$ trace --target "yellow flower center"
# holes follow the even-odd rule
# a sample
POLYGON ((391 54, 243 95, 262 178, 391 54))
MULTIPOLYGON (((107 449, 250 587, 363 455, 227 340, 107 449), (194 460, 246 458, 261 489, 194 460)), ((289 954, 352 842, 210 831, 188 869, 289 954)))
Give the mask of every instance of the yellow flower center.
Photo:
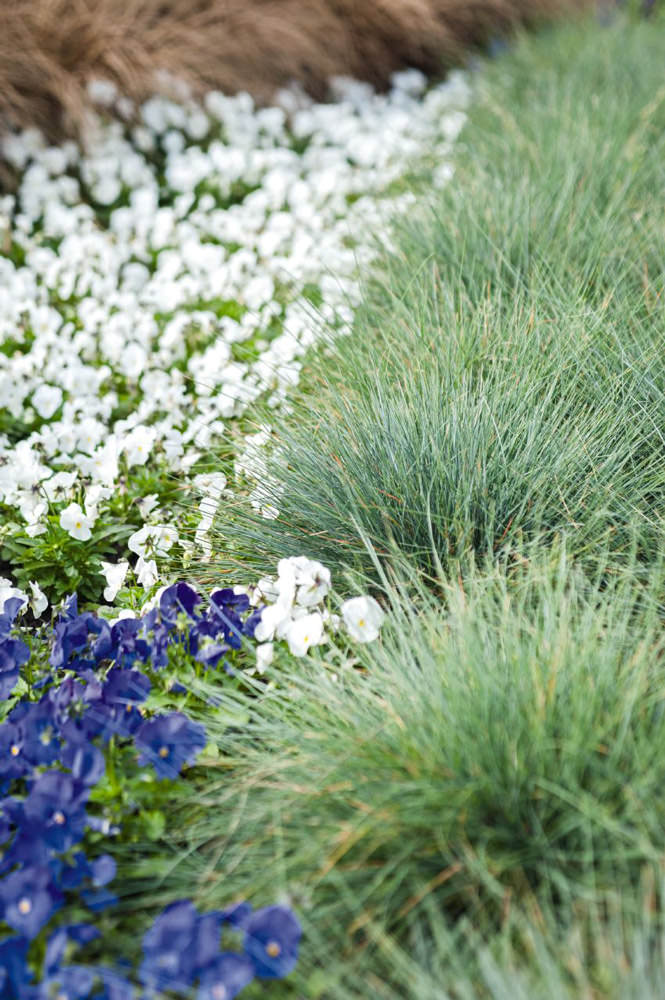
POLYGON ((361 628, 365 626, 365 621, 364 619, 360 619, 358 622, 358 626, 361 628))
POLYGON ((65 815, 59 810, 53 814, 53 821, 58 825, 63 825, 65 822, 65 815))
POLYGON ((20 747, 15 744, 10 747, 10 754, 14 757, 18 756, 20 753, 20 747))
POLYGON ((81 529, 82 525, 82 523, 81 521, 77 521, 75 524, 76 529, 81 529))
POLYGON ((20 914, 25 915, 30 914, 32 907, 32 902, 27 898, 22 898, 18 904, 18 909, 20 914))
POLYGON ((162 746, 158 752, 160 757, 162 758, 166 758, 168 756, 169 752, 168 748, 166 746, 162 746))
POLYGON ((270 957, 274 958, 278 957, 281 952, 281 947, 278 942, 274 941, 269 941, 265 948, 266 952, 270 957))

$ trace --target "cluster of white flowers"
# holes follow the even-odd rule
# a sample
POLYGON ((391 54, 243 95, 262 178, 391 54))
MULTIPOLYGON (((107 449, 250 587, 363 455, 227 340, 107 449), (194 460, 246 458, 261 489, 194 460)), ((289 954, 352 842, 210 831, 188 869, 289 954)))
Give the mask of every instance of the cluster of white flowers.
MULTIPOLYGON (((177 542, 188 558, 210 551, 209 530, 227 485, 224 477, 201 474, 206 453, 226 436, 242 437, 252 430, 252 403, 260 398, 279 406, 298 379, 303 357, 324 324, 348 331, 358 296, 357 267, 372 255, 372 239, 389 215, 411 204, 412 194, 392 195, 397 180, 415 164, 436 163, 439 179, 445 181, 451 147, 463 123, 469 88, 462 73, 426 92, 424 78, 415 71, 396 75, 392 92, 381 96, 356 81, 337 81, 335 102, 319 105, 290 90, 272 108, 255 108, 248 95, 209 94, 203 103, 154 98, 137 110, 102 83, 92 93, 102 105, 114 104, 126 122, 94 116, 84 148, 70 142, 50 147, 34 129, 3 137, 0 153, 21 174, 17 194, 0 197, 0 507, 28 538, 37 538, 53 522, 84 544, 110 520, 109 506, 118 492, 130 496, 145 522, 115 563, 103 563, 107 600, 114 600, 129 570, 147 589, 160 579, 159 559, 177 542), (144 495, 146 474, 198 489, 200 518, 195 537, 185 540, 176 512, 160 508, 157 494, 144 495)), ((261 508, 261 462, 255 458, 235 470, 257 478, 254 503, 261 508)), ((251 443, 255 450, 271 437, 264 427, 251 443)))
POLYGON ((369 596, 359 596, 348 600, 342 604, 339 615, 330 612, 324 603, 332 585, 330 571, 320 563, 303 556, 279 560, 277 578, 268 577, 260 580, 250 597, 253 604, 267 603, 255 632, 255 636, 259 643, 257 647, 257 666, 263 670, 273 659, 275 639, 287 641, 291 654, 299 657, 306 655, 310 647, 324 642, 330 632, 338 631, 343 624, 351 637, 358 642, 370 642, 377 638, 385 616, 377 601, 369 596))

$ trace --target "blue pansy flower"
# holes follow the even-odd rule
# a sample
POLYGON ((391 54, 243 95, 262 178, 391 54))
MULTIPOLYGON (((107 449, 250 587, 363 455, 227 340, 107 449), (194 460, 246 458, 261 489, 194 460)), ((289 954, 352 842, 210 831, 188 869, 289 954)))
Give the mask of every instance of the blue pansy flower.
POLYGON ((0 942, 0 1000, 16 1000, 24 995, 33 977, 27 963, 27 953, 30 941, 25 937, 11 937, 0 942))
POLYGON ((39 703, 30 705, 22 721, 22 726, 24 733, 24 753, 27 760, 34 765, 46 765, 54 763, 58 759, 60 752, 60 742, 58 728, 54 721, 48 700, 43 698, 39 703))
POLYGON ((91 647, 91 653, 97 663, 111 658, 113 646, 111 627, 108 622, 101 618, 95 617, 89 623, 89 628, 91 632, 97 636, 91 647))
POLYGON ((139 671, 114 667, 108 671, 102 689, 102 698, 108 704, 115 704, 128 705, 143 702, 146 698, 151 688, 151 683, 148 677, 139 671))
POLYGON ((111 627, 111 635, 112 645, 111 656, 121 667, 131 667, 138 660, 145 663, 150 655, 150 645, 140 634, 144 626, 140 619, 125 618, 118 621, 111 627))
POLYGON ((32 767, 25 754, 25 744, 23 726, 10 722, 5 722, 0 727, 0 784, 6 785, 12 780, 22 777, 31 771, 32 767))
POLYGON ((198 923, 198 913, 190 900, 182 900, 169 905, 156 919, 143 938, 143 947, 144 957, 139 970, 139 978, 144 985, 157 989, 174 989, 187 990, 193 983, 196 971, 192 946, 195 940, 195 935, 198 923))
POLYGON ((183 765, 192 762, 205 745, 206 741, 205 729, 201 724, 193 722, 181 713, 174 712, 144 722, 134 737, 136 746, 141 752, 139 759, 140 764, 152 763, 159 778, 175 779, 178 775, 183 765))
POLYGON ((252 960, 257 976, 261 978, 282 978, 292 971, 297 961, 299 944, 302 933, 300 923, 289 908, 279 905, 273 905, 255 911, 248 920, 245 926, 244 948, 246 953, 252 960))
POLYGON ((32 940, 63 903, 63 895, 53 883, 50 869, 43 865, 35 865, 10 873, 0 883, 0 900, 4 906, 3 920, 23 936, 32 940))
POLYGON ((223 919, 221 911, 214 911, 198 916, 194 931, 192 946, 192 960, 196 975, 219 955, 221 934, 223 919))
POLYGON ((63 997, 67 1000, 88 1000, 95 982, 96 974, 92 969, 77 965, 56 967, 51 974, 44 976, 38 990, 33 995, 36 1000, 48 1000, 63 997))
POLYGON ((67 891, 78 888, 82 885, 83 882, 90 878, 90 865, 84 851, 76 851, 71 858, 71 861, 63 862, 57 875, 57 881, 60 887, 67 891))
POLYGON ((99 738, 106 744, 116 730, 116 711, 114 706, 108 704, 100 698, 86 703, 83 713, 76 720, 76 728, 79 734, 79 739, 91 739, 99 738))
POLYGON ((211 603, 219 607, 223 607, 226 611, 232 610, 236 613, 240 614, 248 610, 250 606, 249 596, 245 593, 237 593, 231 588, 221 588, 211 593, 210 598, 211 603))
POLYGON ((90 862, 90 875, 92 883, 97 888, 105 886, 115 878, 117 867, 115 859, 110 854, 103 854, 90 862))
POLYGON ((245 635, 249 638, 254 638, 256 628, 261 620, 262 612, 265 607, 261 607, 254 610, 246 619, 244 623, 244 629, 245 635))
POLYGON ((10 695, 18 679, 20 667, 30 659, 30 650, 26 643, 11 637, 10 633, 17 615, 23 604, 23 600, 16 598, 10 598, 4 602, 3 611, 0 615, 0 699, 4 700, 10 695))
POLYGON ((254 968, 251 960, 245 956, 232 952, 222 952, 203 971, 200 977, 197 1000, 231 1000, 239 994, 241 990, 251 982, 255 975, 254 968))
POLYGON ((252 908, 250 904, 244 901, 240 901, 224 909, 221 913, 222 919, 231 926, 238 929, 244 929, 252 913, 252 908))
POLYGON ((207 669, 211 667, 216 667, 221 659, 230 651, 231 647, 226 643, 220 644, 213 641, 200 646, 195 655, 195 659, 207 669))
POLYGON ((244 635, 244 626, 240 614, 249 609, 249 598, 244 594, 236 594, 229 587, 213 592, 210 597, 209 620, 218 623, 230 645, 237 649, 241 648, 244 635))
POLYGON ((17 683, 21 666, 30 660, 30 649, 25 643, 10 636, 15 620, 24 603, 21 598, 9 598, 4 602, 3 610, 0 614, 0 701, 8 698, 17 683))
POLYGON ((21 867, 30 866, 48 866, 52 858, 51 852, 42 839, 28 830, 19 829, 9 848, 4 854, 0 863, 0 874, 4 875, 17 866, 21 867))
POLYGON ((194 620, 196 616, 194 610, 202 599, 192 587, 181 581, 166 588, 161 595, 159 604, 162 620, 173 623, 175 622, 179 614, 183 612, 194 620))
POLYGON ((34 783, 24 803, 24 811, 27 822, 32 824, 47 845, 57 851, 66 851, 82 839, 87 823, 87 814, 85 810, 89 789, 70 775, 54 771, 49 771, 39 776, 34 783))
POLYGON ((52 711, 54 722, 61 726, 68 720, 71 706, 79 700, 82 694, 83 688, 75 678, 70 676, 61 681, 58 685, 50 688, 46 695, 47 701, 52 711))
POLYGON ((77 944, 85 944, 100 936, 100 932, 90 924, 80 923, 76 924, 65 925, 55 930, 48 938, 43 965, 44 972, 47 977, 53 975, 62 963, 68 943, 71 941, 77 944))
POLYGON ((134 988, 128 980, 117 972, 105 968, 98 970, 102 986, 95 995, 95 1000, 134 1000, 136 993, 134 988))
POLYGON ((5 844, 13 832, 14 826, 12 815, 11 804, 13 800, 9 798, 4 798, 0 800, 0 847, 5 844))
POLYGON ((70 770, 72 777, 85 786, 91 787, 97 784, 105 774, 106 764, 103 753, 91 743, 84 739, 75 738, 69 740, 61 754, 61 764, 70 770))
POLYGON ((86 649, 88 641, 89 626, 97 620, 90 611, 77 616, 64 612, 60 616, 54 628, 54 641, 49 662, 55 669, 63 669, 69 667, 80 669, 83 665, 90 666, 90 661, 79 662, 75 661, 70 663, 72 653, 77 653, 86 649))
POLYGON ((151 663, 154 669, 160 669, 164 667, 168 664, 168 650, 171 640, 172 627, 160 622, 153 625, 149 630, 152 636, 151 647, 151 663))

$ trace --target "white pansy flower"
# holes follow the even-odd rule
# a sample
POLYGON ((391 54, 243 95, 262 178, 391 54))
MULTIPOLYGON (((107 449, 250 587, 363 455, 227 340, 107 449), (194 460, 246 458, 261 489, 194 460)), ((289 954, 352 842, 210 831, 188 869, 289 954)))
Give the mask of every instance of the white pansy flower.
POLYGON ((140 555, 136 564, 134 570, 138 583, 142 585, 147 590, 155 584, 159 578, 155 560, 146 560, 140 555))
POLYGON ((31 609, 35 618, 39 618, 48 606, 48 599, 36 582, 30 581, 29 584, 31 595, 29 602, 31 609))
POLYGON ((385 618, 385 614, 376 600, 370 596, 359 596, 346 601, 342 605, 341 610, 342 618, 347 629, 352 638, 359 642, 369 642, 374 640, 378 637, 381 626, 385 618))
POLYGON ((314 606, 320 603, 330 590, 331 580, 330 571, 320 563, 302 556, 289 559, 295 570, 295 581, 297 588, 295 602, 302 607, 314 606))
POLYGON ((140 557, 144 556, 147 552, 148 543, 152 536, 150 526, 146 525, 139 529, 130 536, 127 543, 128 549, 140 557))
POLYGON ((137 426, 133 430, 128 436, 124 445, 128 466, 144 465, 147 461, 152 451, 156 436, 156 432, 153 427, 137 426))
POLYGON ((296 587, 296 570, 290 559, 281 559, 278 564, 278 570, 277 591, 278 589, 277 603, 288 611, 291 608, 295 599, 296 587))
POLYGON ((118 463, 118 442, 113 435, 102 447, 96 449, 88 466, 89 474, 95 479, 108 486, 113 486, 117 480, 119 472, 118 463))
POLYGON ((110 489, 99 484, 95 484, 87 488, 85 492, 84 503, 86 514, 94 519, 98 516, 98 505, 113 494, 110 489))
POLYGON ((41 486, 49 501, 54 501, 67 494, 72 488, 76 482, 78 477, 76 472, 72 472, 60 471, 42 482, 41 486))
POLYGON ((277 582, 271 577, 264 577, 259 580, 256 586, 251 602, 254 605, 258 604, 263 601, 273 603, 277 600, 279 593, 279 588, 277 582))
POLYGON ((33 394, 31 402, 33 407, 42 419, 50 419, 61 405, 63 395, 62 391, 59 387, 45 384, 41 384, 33 394))
POLYGON ((147 352, 143 347, 136 343, 131 343, 127 347, 123 354, 119 367, 123 374, 133 379, 138 378, 144 370, 147 362, 147 352))
POLYGON ((143 517, 147 517, 153 510, 158 507, 159 499, 157 494, 149 494, 136 500, 136 503, 143 517))
POLYGON ((37 521, 26 525, 25 529, 25 534, 29 537, 36 537, 40 535, 45 533, 47 529, 46 525, 42 522, 37 521))
POLYGON ((319 644, 323 639, 324 632, 322 615, 315 612, 304 616, 292 622, 287 629, 286 634, 290 652, 296 656, 304 656, 312 645, 319 644))
POLYGON ((165 555, 171 549, 174 544, 178 542, 178 534, 172 527, 161 525, 157 525, 152 528, 152 535, 154 547, 154 552, 158 555, 165 555))
POLYGON ((137 617, 136 612, 130 609, 121 609, 117 616, 109 620, 109 625, 112 626, 119 621, 127 619, 134 619, 137 617))
POLYGON ((285 607, 278 602, 263 609, 261 613, 261 618, 255 629, 255 637, 259 643, 272 640, 280 628, 287 626, 291 621, 290 608, 285 607))
POLYGON ((39 522, 48 509, 47 503, 40 495, 30 492, 21 496, 19 502, 19 509, 24 520, 31 524, 39 522))
POLYGON ((107 583, 104 593, 105 600, 109 602, 113 602, 123 584, 129 568, 129 562, 126 560, 122 560, 115 564, 102 561, 102 571, 107 583))
POLYGON ((263 673, 272 662, 274 654, 274 646, 272 642, 264 642, 256 646, 256 665, 259 673, 263 673))
POLYGON ((78 503, 72 503, 62 511, 59 520, 60 525, 71 537, 81 541, 89 540, 92 534, 91 529, 94 523, 95 518, 85 514, 78 503))

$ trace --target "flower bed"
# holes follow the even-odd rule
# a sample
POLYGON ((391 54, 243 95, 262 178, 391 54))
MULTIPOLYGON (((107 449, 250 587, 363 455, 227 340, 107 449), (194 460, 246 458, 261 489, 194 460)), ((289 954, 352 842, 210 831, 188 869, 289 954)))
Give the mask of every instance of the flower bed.
POLYGON ((414 72, 398 75, 390 95, 376 95, 366 85, 340 80, 337 103, 316 106, 295 91, 283 94, 280 105, 256 110, 247 95, 210 94, 203 105, 155 98, 137 110, 103 84, 92 95, 126 121, 101 116, 92 122, 85 151, 71 143, 49 148, 34 130, 4 137, 0 151, 17 172, 17 192, 0 199, 0 570, 5 586, 33 587, 39 611, 76 589, 82 601, 137 608, 163 579, 168 557, 186 563, 211 553, 208 531, 220 503, 244 484, 256 505, 261 506, 261 448, 271 437, 263 414, 283 401, 298 379, 304 352, 327 330, 349 330, 358 293, 357 264, 370 258, 387 216, 413 202, 401 180, 434 163, 441 183, 449 177, 448 152, 463 122, 468 85, 460 74, 424 94, 424 77, 414 72))
MULTIPOLYGON (((242 686, 243 670, 253 666, 251 651, 257 638, 256 661, 263 670, 272 659, 272 640, 282 638, 294 655, 305 656, 310 646, 325 641, 333 630, 345 629, 355 641, 370 641, 377 636, 384 615, 372 597, 354 597, 342 605, 340 618, 326 608, 331 576, 322 565, 302 557, 281 561, 277 580, 266 579, 251 591, 231 587, 213 591, 208 601, 183 581, 163 589, 141 617, 119 617, 113 624, 91 612, 79 612, 76 596, 69 598, 49 635, 20 627, 18 617, 28 598, 9 596, 0 619, 0 839, 4 851, 0 867, 1 919, 11 936, 0 949, 0 997, 48 996, 54 987, 75 996, 133 997, 131 979, 106 966, 66 964, 69 945, 85 945, 99 936, 92 923, 67 919, 70 913, 93 915, 118 901, 108 887, 116 875, 116 862, 103 843, 141 828, 153 836, 161 835, 173 785, 206 748, 206 727, 189 715, 204 716, 206 706, 218 707, 219 695, 197 694, 196 679, 209 673, 208 691, 231 681, 242 686), (42 981, 32 994, 34 973, 42 981)), ((255 977, 282 978, 295 965, 300 929, 296 916, 282 904, 254 911, 245 902, 226 911, 200 915, 186 899, 168 907, 143 937, 143 959, 136 973, 143 986, 183 994, 197 982, 201 998, 233 997, 255 977), (222 929, 227 926, 243 933, 243 953, 221 949, 222 929)))
POLYGON ((272 439, 265 413, 283 403, 299 378, 303 356, 325 332, 348 333, 359 293, 357 264, 370 260, 388 216, 413 202, 402 181, 433 169, 439 184, 449 179, 448 152, 464 121, 467 85, 460 74, 426 93, 420 73, 398 74, 392 93, 380 97, 364 85, 339 80, 336 103, 317 106, 296 91, 284 93, 274 108, 255 109, 249 97, 210 94, 204 104, 156 99, 137 109, 103 83, 92 88, 100 109, 84 145, 51 147, 34 131, 4 137, 0 153, 16 172, 17 192, 0 197, 0 840, 4 846, 0 870, 0 997, 127 997, 139 990, 228 1000, 256 978, 282 978, 296 963, 300 926, 286 899, 258 908, 229 899, 229 909, 200 914, 191 900, 178 900, 153 919, 133 962, 99 939, 100 913, 115 913, 116 846, 163 837, 170 804, 215 749, 208 741, 205 721, 212 711, 219 722, 225 686, 257 701, 278 644, 297 658, 328 642, 332 669, 353 663, 352 643, 376 640, 385 614, 373 598, 360 595, 332 609, 329 571, 303 556, 280 561, 277 577, 252 588, 224 587, 206 597, 178 578, 178 570, 212 554, 209 529, 221 504, 241 492, 268 518, 277 512, 263 502, 263 449, 272 439))

